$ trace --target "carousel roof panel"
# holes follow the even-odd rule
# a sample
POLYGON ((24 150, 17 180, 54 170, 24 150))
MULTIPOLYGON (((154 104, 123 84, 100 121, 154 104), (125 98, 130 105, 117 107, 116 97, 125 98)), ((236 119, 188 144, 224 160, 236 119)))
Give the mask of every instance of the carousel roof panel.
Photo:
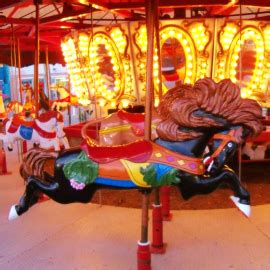
MULTIPOLYGON (((68 33, 75 29, 82 29, 97 25, 104 25, 117 23, 121 21, 140 20, 145 20, 145 0, 139 0, 56 0, 0 0, 0 48, 1 52, 0 60, 8 64, 10 60, 4 60, 10 56, 11 41, 14 45, 19 39, 22 55, 22 64, 24 65, 30 61, 25 59, 27 54, 28 59, 31 52, 34 54, 35 42, 35 28, 36 16, 35 1, 39 2, 40 40, 40 49, 44 51, 47 46, 49 51, 55 54, 58 50, 59 59, 55 58, 58 62, 62 61, 62 57, 60 49, 60 40, 68 33)), ((242 19, 256 18, 266 20, 270 20, 270 0, 192 0, 188 1, 170 0, 159 0, 159 6, 160 18, 169 13, 173 13, 172 18, 176 19, 180 18, 182 19, 189 18, 186 11, 189 10, 189 16, 206 17, 226 17, 239 19, 241 14, 242 19)))

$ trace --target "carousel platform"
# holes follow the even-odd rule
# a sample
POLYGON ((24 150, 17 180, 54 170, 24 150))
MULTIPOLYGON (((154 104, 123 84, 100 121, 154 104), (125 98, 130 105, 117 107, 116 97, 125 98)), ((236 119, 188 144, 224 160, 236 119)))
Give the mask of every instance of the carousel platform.
MULTIPOLYGON (((73 270, 77 269, 98 270, 130 270, 137 269, 136 260, 137 241, 140 235, 140 225, 141 215, 139 209, 110 206, 101 206, 97 204, 82 204, 60 205, 50 200, 36 205, 27 213, 12 222, 6 219, 11 205, 17 202, 24 190, 24 184, 18 173, 17 156, 8 154, 8 169, 13 171, 11 175, 0 176, 0 269, 7 270, 41 270, 60 269, 73 270)), ((225 270, 229 269, 240 270, 265 270, 270 269, 270 204, 266 204, 252 207, 252 217, 248 220, 234 208, 207 210, 182 210, 172 211, 174 220, 164 223, 164 240, 167 244, 167 252, 162 255, 152 255, 152 270, 159 270, 163 269, 176 270, 182 269, 189 270, 225 270)))

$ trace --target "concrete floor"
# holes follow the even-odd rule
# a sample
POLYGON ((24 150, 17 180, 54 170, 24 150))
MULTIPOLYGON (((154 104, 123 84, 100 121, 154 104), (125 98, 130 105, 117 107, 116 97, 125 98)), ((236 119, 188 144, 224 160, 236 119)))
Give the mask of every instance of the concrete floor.
MULTIPOLYGON (((36 205, 25 214, 11 223, 7 218, 10 206, 18 201, 24 190, 23 183, 18 174, 18 162, 14 154, 7 157, 9 162, 8 167, 11 171, 12 164, 12 175, 0 176, 0 269, 7 270, 49 270, 53 269, 58 270, 126 270, 137 269, 136 258, 137 241, 140 235, 140 210, 90 204, 84 204, 61 205, 50 200, 36 205)), ((254 206, 252 217, 248 220, 234 208, 230 209, 208 210, 193 210, 173 211, 173 221, 164 223, 164 241, 168 244, 166 253, 162 255, 152 255, 152 270, 168 270, 227 270, 270 270, 270 205, 254 206)))

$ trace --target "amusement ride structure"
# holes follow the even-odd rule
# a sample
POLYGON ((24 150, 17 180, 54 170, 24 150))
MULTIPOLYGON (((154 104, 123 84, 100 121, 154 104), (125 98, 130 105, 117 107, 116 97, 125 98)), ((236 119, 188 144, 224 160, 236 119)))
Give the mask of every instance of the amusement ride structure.
MULTIPOLYGON (((152 1, 76 0, 57 1, 51 0, 16 0, 0 2, 0 34, 1 62, 18 67, 18 96, 21 100, 11 102, 4 111, 1 96, 0 101, 1 118, 5 118, 7 112, 13 112, 12 118, 3 120, 3 132, 0 137, 10 150, 14 141, 20 139, 32 141, 36 146, 25 151, 20 172, 26 183, 25 193, 17 204, 11 207, 9 219, 15 219, 24 213, 40 199, 40 194, 44 194, 59 203, 90 202, 95 192, 100 189, 138 189, 142 194, 142 213, 141 236, 137 249, 138 270, 151 270, 151 253, 164 253, 161 207, 158 189, 168 190, 168 185, 176 185, 185 200, 195 195, 212 193, 220 184, 227 184, 234 193, 231 199, 246 216, 250 216, 250 201, 249 194, 234 171, 226 163, 246 141, 262 132, 262 106, 265 113, 270 106, 269 90, 270 60, 270 9, 265 1, 239 0, 200 1, 194 0, 185 3, 174 0, 167 1, 157 0, 152 1), (71 89, 57 88, 59 99, 52 101, 50 97, 51 86, 48 65, 56 62, 66 64, 68 72, 71 89), (61 111, 73 106, 82 106, 91 112, 86 123, 64 128, 61 111), (20 68, 30 63, 35 63, 34 85, 23 88, 21 81, 20 68), (153 243, 148 242, 148 215, 149 193, 153 190, 155 194, 153 210, 153 243), (46 63, 47 77, 46 87, 41 87, 39 80, 39 62, 46 63), (65 132, 69 138, 77 137, 75 148, 70 148, 65 132)), ((264 131, 258 141, 268 141, 268 133, 264 131)))

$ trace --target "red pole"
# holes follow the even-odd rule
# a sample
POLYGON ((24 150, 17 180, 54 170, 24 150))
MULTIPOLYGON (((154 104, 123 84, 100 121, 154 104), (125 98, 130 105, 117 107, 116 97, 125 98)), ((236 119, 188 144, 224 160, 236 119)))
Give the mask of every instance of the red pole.
POLYGON ((164 221, 171 221, 172 219, 172 213, 170 213, 170 186, 164 186, 160 188, 160 196, 162 207, 162 216, 164 221))

